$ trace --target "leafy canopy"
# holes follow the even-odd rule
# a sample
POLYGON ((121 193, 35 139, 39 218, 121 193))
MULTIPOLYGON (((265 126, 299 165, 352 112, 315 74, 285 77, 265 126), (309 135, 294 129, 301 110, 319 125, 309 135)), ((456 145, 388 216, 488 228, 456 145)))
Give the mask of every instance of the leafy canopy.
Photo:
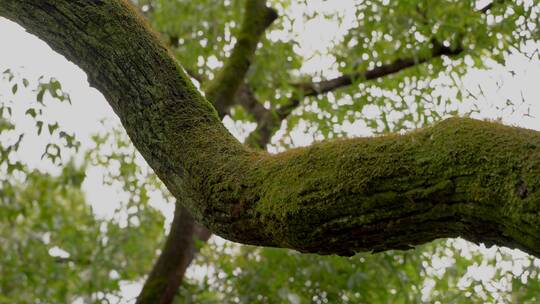
MULTIPOLYGON (((355 126, 374 133, 393 132, 427 124, 458 112, 461 102, 472 101, 463 93, 461 79, 472 69, 485 69, 497 64, 503 65, 510 54, 522 53, 536 61, 540 55, 529 47, 538 41, 538 1, 496 1, 488 11, 482 12, 484 1, 352 1, 346 10, 330 9, 325 1, 290 1, 268 1, 281 15, 262 40, 246 80, 259 102, 272 111, 280 111, 296 98, 302 101, 283 121, 283 126, 274 138, 274 149, 283 149, 293 145, 292 134, 299 129, 317 139, 348 135, 355 126), (443 46, 455 51, 458 55, 438 57, 388 76, 366 81, 361 73, 411 57, 416 63, 432 55, 435 46, 443 46), (310 50, 301 45, 307 31, 317 31, 317 25, 325 22, 345 31, 329 40, 329 44, 310 50), (303 85, 335 78, 340 75, 353 75, 351 84, 327 93, 304 97, 303 85)), ((170 199, 165 189, 140 158, 124 133, 118 127, 109 133, 93 135, 91 147, 82 147, 75 133, 64 130, 61 122, 47 120, 47 104, 56 102, 71 103, 71 99, 54 77, 29 81, 10 69, 2 73, 3 90, 0 95, 0 264, 0 303, 27 302, 53 303, 81 301, 93 302, 130 301, 120 289, 130 282, 140 282, 149 271, 161 245, 164 233, 164 216, 150 204, 152 193, 160 192, 159 197, 170 199), (121 192, 119 207, 109 218, 97 217, 84 194, 85 171, 99 167, 105 184, 121 192), (20 158, 19 150, 29 135, 19 132, 16 110, 35 126, 35 135, 47 137, 42 156, 55 173, 37 170, 20 158), (13 101, 24 91, 33 93, 34 101, 22 105, 13 101)), ((349 258, 303 255, 284 249, 256 248, 215 240, 203 247, 179 292, 178 303, 338 303, 493 302, 535 303, 540 290, 539 261, 526 255, 497 248, 482 250, 461 240, 440 240, 409 251, 359 255, 349 258)), ((212 79, 230 53, 236 39, 243 14, 243 1, 198 1, 135 1, 182 64, 204 86, 212 79)), ((229 118, 247 130, 253 129, 256 118, 240 105, 234 105, 229 118)))

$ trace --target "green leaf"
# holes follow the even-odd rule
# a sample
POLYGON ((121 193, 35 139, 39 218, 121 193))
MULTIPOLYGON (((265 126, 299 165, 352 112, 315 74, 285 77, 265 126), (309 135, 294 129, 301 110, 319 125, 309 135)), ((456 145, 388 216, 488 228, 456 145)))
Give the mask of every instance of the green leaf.
POLYGON ((41 88, 38 93, 36 97, 38 103, 43 103, 43 98, 46 91, 44 88, 41 88))
POLYGON ((57 122, 53 124, 48 124, 48 130, 50 134, 50 135, 54 135, 53 134, 59 127, 58 123, 57 122))
POLYGON ((36 121, 37 133, 39 135, 41 135, 43 125, 43 121, 36 121))
POLYGON ((31 108, 27 109, 25 113, 26 115, 30 115, 33 118, 35 118, 37 114, 35 109, 34 108, 31 108))

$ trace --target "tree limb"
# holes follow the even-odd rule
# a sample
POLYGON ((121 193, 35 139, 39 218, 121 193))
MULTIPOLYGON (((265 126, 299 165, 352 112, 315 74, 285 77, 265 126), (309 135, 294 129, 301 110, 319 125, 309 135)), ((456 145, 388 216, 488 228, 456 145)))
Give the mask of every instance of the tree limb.
POLYGON ((234 47, 230 56, 226 61, 223 67, 212 81, 208 85, 205 91, 206 96, 214 105, 219 113, 227 113, 228 109, 232 104, 234 100, 234 96, 239 87, 243 82, 246 74, 251 64, 258 44, 262 35, 278 16, 275 10, 266 6, 266 0, 250 0, 246 1, 244 18, 241 29, 234 47))
POLYGON ((137 304, 167 304, 172 302, 177 293, 186 271, 198 249, 196 245, 196 241, 206 242, 211 235, 210 231, 203 227, 196 224, 194 219, 184 207, 177 205, 169 234, 164 248, 145 283, 141 292, 137 299, 137 304))
MULTIPOLYGON (((362 80, 366 81, 375 79, 394 74, 410 67, 422 64, 432 59, 444 56, 457 56, 464 52, 463 47, 451 48, 446 46, 438 41, 432 40, 432 46, 433 48, 431 56, 421 57, 419 58, 415 57, 398 59, 392 63, 361 72, 357 72, 348 74, 344 74, 332 79, 315 82, 301 83, 294 85, 301 90, 297 97, 292 99, 290 103, 278 110, 278 117, 282 119, 286 118, 300 103, 299 98, 315 96, 327 93, 352 84, 357 80, 362 80)), ((496 0, 487 4, 477 12, 485 14, 497 4, 505 1, 503 0, 496 0)))
MULTIPOLYGON (((418 58, 412 58, 399 59, 391 63, 365 71, 342 75, 336 78, 317 82, 303 83, 295 85, 300 89, 299 95, 305 97, 314 96, 327 93, 352 84, 358 80, 363 80, 365 81, 372 80, 397 73, 408 68, 422 64, 432 59, 444 56, 453 56, 461 54, 464 50, 461 48, 453 49, 437 43, 433 48, 432 55, 418 58)), ((290 102, 294 104, 298 102, 290 102)), ((286 113, 287 111, 282 112, 286 113)))
POLYGON ((495 0, 487 4, 478 11, 483 14, 485 14, 486 13, 494 7, 496 5, 504 2, 507 0, 495 0))
POLYGON ((276 110, 275 116, 267 114, 263 119, 257 121, 258 125, 255 131, 248 137, 247 142, 260 147, 264 148, 269 141, 275 130, 279 128, 283 120, 287 118, 300 104, 303 98, 315 96, 327 93, 350 85, 359 80, 367 81, 377 79, 397 73, 411 67, 422 64, 432 59, 444 56, 453 56, 461 54, 464 50, 461 48, 453 49, 440 44, 434 44, 432 55, 423 57, 399 59, 391 63, 361 72, 357 72, 349 74, 345 74, 332 79, 316 82, 300 83, 295 85, 299 91, 288 103, 276 110))
MULTIPOLYGON (((419 58, 414 57, 398 59, 391 63, 365 71, 345 74, 332 79, 324 80, 317 82, 309 82, 294 84, 298 91, 294 97, 290 99, 288 103, 276 110, 274 115, 270 110, 258 119, 256 119, 257 127, 246 139, 246 143, 260 148, 264 150, 275 132, 280 127, 282 122, 297 108, 305 97, 318 96, 351 85, 359 80, 366 81, 373 80, 394 74, 411 67, 422 64, 432 59, 444 56, 457 56, 465 51, 462 47, 453 48, 447 47, 438 41, 432 40, 432 55, 419 58)), ((496 0, 482 7, 478 12, 485 15, 496 4, 504 2, 504 0, 496 0)), ((426 18, 424 13, 420 14, 426 18)))
POLYGON ((91 84, 102 92, 125 127, 134 144, 175 197, 181 200, 194 216, 217 234, 231 240, 247 244, 293 248, 303 252, 350 254, 360 251, 377 251, 408 248, 437 238, 461 236, 471 241, 519 248, 540 256, 540 132, 468 119, 450 119, 431 127, 404 135, 329 141, 275 155, 246 149, 224 127, 212 106, 198 93, 182 70, 126 3, 116 0, 42 0, 3 0, 0 5, 0 15, 8 17, 46 41, 49 45, 85 70, 91 84))
MULTIPOLYGON (((138 298, 137 303, 156 303, 167 304, 172 303, 182 281, 184 274, 194 257, 197 250, 195 241, 206 242, 211 235, 210 231, 196 222, 186 209, 177 204, 171 230, 162 252, 148 277, 138 298)), ((244 13, 244 18, 241 33, 231 55, 227 60, 224 67, 219 71, 217 79, 221 82, 211 82, 206 91, 206 95, 212 97, 221 119, 228 113, 228 106, 223 102, 231 98, 228 94, 234 93, 234 86, 244 82, 245 74, 250 65, 249 61, 240 67, 235 62, 240 61, 242 55, 248 59, 254 56, 257 44, 263 32, 277 17, 277 13, 265 5, 266 0, 247 0, 244 13), (253 20, 265 20, 262 23, 253 20), (238 73, 237 68, 244 72, 238 73)), ((202 83, 202 78, 187 70, 189 76, 202 83)), ((177 43, 178 39, 172 39, 171 43, 177 43)))

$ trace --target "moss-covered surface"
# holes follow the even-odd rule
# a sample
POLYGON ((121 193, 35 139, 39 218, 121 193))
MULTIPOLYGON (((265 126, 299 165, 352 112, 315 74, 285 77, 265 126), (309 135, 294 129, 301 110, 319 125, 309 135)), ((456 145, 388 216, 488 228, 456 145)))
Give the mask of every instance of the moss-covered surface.
MULTIPOLYGON (((211 235, 210 231, 196 223, 185 208, 177 204, 174 218, 172 223, 172 227, 162 252, 148 277, 138 298, 136 303, 160 303, 164 304, 171 303, 182 281, 185 272, 197 250, 195 241, 206 241, 211 235)), ((255 52, 257 44, 264 31, 271 23, 276 15, 273 10, 265 6, 265 0, 246 0, 244 19, 238 42, 233 49, 232 55, 219 73, 217 78, 207 87, 206 96, 211 96, 210 101, 215 100, 214 105, 221 119, 227 114, 230 101, 238 87, 243 81, 250 64, 240 57, 251 60, 255 52)))
POLYGON ((476 120, 455 118, 447 120, 435 126, 403 136, 394 135, 375 138, 364 138, 323 142, 306 148, 292 150, 279 155, 263 157, 251 173, 250 180, 260 180, 261 184, 257 190, 259 197, 254 209, 278 245, 306 251, 351 254, 356 250, 385 250, 391 248, 403 248, 438 238, 459 235, 474 241, 503 243, 512 240, 508 245, 537 248, 540 241, 535 232, 540 222, 538 217, 540 198, 538 193, 540 166, 540 133, 476 120), (534 226, 524 225, 524 215, 534 226), (525 205, 528 213, 524 214, 525 205))
POLYGON ((175 196, 180 199, 193 214, 216 233, 229 239, 249 244, 288 247, 307 252, 350 254, 358 251, 400 249, 443 237, 462 236, 470 240, 521 248, 540 256, 540 196, 540 133, 471 119, 450 119, 434 126, 405 135, 330 141, 276 155, 252 151, 242 146, 224 128, 211 105, 200 95, 167 52, 124 2, 114 0, 78 1, 61 1, 1 0, 0 14, 21 24, 86 71, 91 84, 102 92, 120 118, 137 148, 175 196))

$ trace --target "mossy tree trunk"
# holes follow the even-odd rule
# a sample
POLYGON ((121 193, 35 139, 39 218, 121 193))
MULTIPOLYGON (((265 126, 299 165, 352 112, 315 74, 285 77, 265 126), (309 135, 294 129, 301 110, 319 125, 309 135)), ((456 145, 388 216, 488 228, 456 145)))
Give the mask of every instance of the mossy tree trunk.
POLYGON ((350 254, 359 251, 377 251, 408 248, 437 238, 460 236, 472 241, 520 248, 538 256, 540 251, 540 133, 533 131, 468 119, 450 119, 431 127, 405 135, 330 141, 274 155, 247 149, 227 132, 211 104, 197 92, 185 74, 126 2, 116 0, 62 1, 1 0, 0 14, 20 24, 85 70, 91 84, 102 92, 120 119, 137 148, 173 194, 182 201, 195 217, 217 234, 231 240, 248 244, 293 248, 303 252, 350 254))

